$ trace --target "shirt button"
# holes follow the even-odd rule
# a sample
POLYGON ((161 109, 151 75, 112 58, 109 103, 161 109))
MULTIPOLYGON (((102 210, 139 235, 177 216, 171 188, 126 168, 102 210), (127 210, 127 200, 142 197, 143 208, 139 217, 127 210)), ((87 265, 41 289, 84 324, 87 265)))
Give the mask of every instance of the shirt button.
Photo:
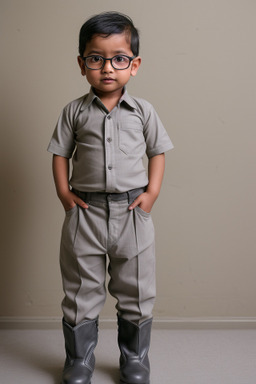
POLYGON ((110 137, 108 137, 107 140, 109 143, 112 142, 112 138, 110 137))
POLYGON ((111 118, 112 117, 108 115, 107 117, 110 121, 111 118))
POLYGON ((112 165, 109 165, 108 168, 110 170, 112 170, 113 166, 112 168, 112 165))

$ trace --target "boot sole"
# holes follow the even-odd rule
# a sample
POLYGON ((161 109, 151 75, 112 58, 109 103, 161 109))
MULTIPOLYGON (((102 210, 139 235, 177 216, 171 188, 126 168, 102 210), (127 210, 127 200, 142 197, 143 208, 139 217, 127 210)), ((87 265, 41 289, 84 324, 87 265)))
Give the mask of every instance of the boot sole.
MULTIPOLYGON (((63 384, 63 382, 59 383, 62 384, 63 384)), ((91 384, 91 380, 90 383, 88 384, 91 384)))
MULTIPOLYGON (((64 384, 62 382, 59 384, 64 384)), ((90 383, 88 384, 91 384, 91 380, 90 383)))
MULTIPOLYGON (((121 380, 120 379, 120 384, 136 384, 134 383, 130 383, 132 382, 127 383, 129 382, 125 382, 121 380)), ((149 380, 148 382, 140 383, 141 384, 150 384, 149 380)))

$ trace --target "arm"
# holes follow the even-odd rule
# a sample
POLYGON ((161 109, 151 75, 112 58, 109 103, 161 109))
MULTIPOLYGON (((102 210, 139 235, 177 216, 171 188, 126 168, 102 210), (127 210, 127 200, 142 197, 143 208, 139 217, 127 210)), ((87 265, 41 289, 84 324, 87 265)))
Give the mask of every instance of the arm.
POLYGON ((165 163, 165 157, 164 153, 153 157, 149 159, 148 169, 148 173, 149 181, 146 191, 139 196, 129 207, 130 211, 131 210, 138 206, 146 212, 150 212, 160 192, 162 182, 164 173, 165 163))
POLYGON ((72 192, 70 191, 69 184, 68 179, 69 181, 69 159, 61 156, 53 155, 53 173, 57 194, 65 210, 67 211, 71 209, 77 204, 83 208, 88 208, 87 204, 72 192))

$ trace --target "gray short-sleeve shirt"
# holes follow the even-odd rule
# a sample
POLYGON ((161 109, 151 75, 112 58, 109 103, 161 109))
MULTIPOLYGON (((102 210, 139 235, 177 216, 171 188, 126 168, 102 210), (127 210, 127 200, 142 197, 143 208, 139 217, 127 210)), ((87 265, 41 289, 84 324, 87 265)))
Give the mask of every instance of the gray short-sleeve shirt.
POLYGON ((63 109, 48 147, 48 151, 54 154, 68 158, 72 158, 73 167, 70 185, 77 190, 91 192, 99 191, 120 193, 133 189, 146 186, 148 182, 147 173, 143 164, 143 158, 146 153, 149 158, 172 149, 173 145, 156 112, 150 103, 142 99, 132 97, 125 91, 117 106, 110 113, 91 89, 89 93, 82 97, 71 102, 63 109))

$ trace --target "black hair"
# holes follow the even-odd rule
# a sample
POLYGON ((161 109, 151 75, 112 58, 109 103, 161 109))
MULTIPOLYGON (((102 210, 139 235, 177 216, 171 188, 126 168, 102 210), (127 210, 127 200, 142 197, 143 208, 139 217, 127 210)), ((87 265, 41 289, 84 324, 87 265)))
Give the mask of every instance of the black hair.
POLYGON ((107 12, 101 13, 92 17, 86 21, 83 25, 80 30, 79 39, 79 53, 81 57, 82 57, 86 48, 86 44, 92 39, 93 35, 98 34, 109 36, 113 34, 120 34, 124 32, 129 32, 130 36, 131 48, 134 56, 139 56, 139 32, 135 27, 131 18, 121 13, 113 11, 114 12, 107 12))

